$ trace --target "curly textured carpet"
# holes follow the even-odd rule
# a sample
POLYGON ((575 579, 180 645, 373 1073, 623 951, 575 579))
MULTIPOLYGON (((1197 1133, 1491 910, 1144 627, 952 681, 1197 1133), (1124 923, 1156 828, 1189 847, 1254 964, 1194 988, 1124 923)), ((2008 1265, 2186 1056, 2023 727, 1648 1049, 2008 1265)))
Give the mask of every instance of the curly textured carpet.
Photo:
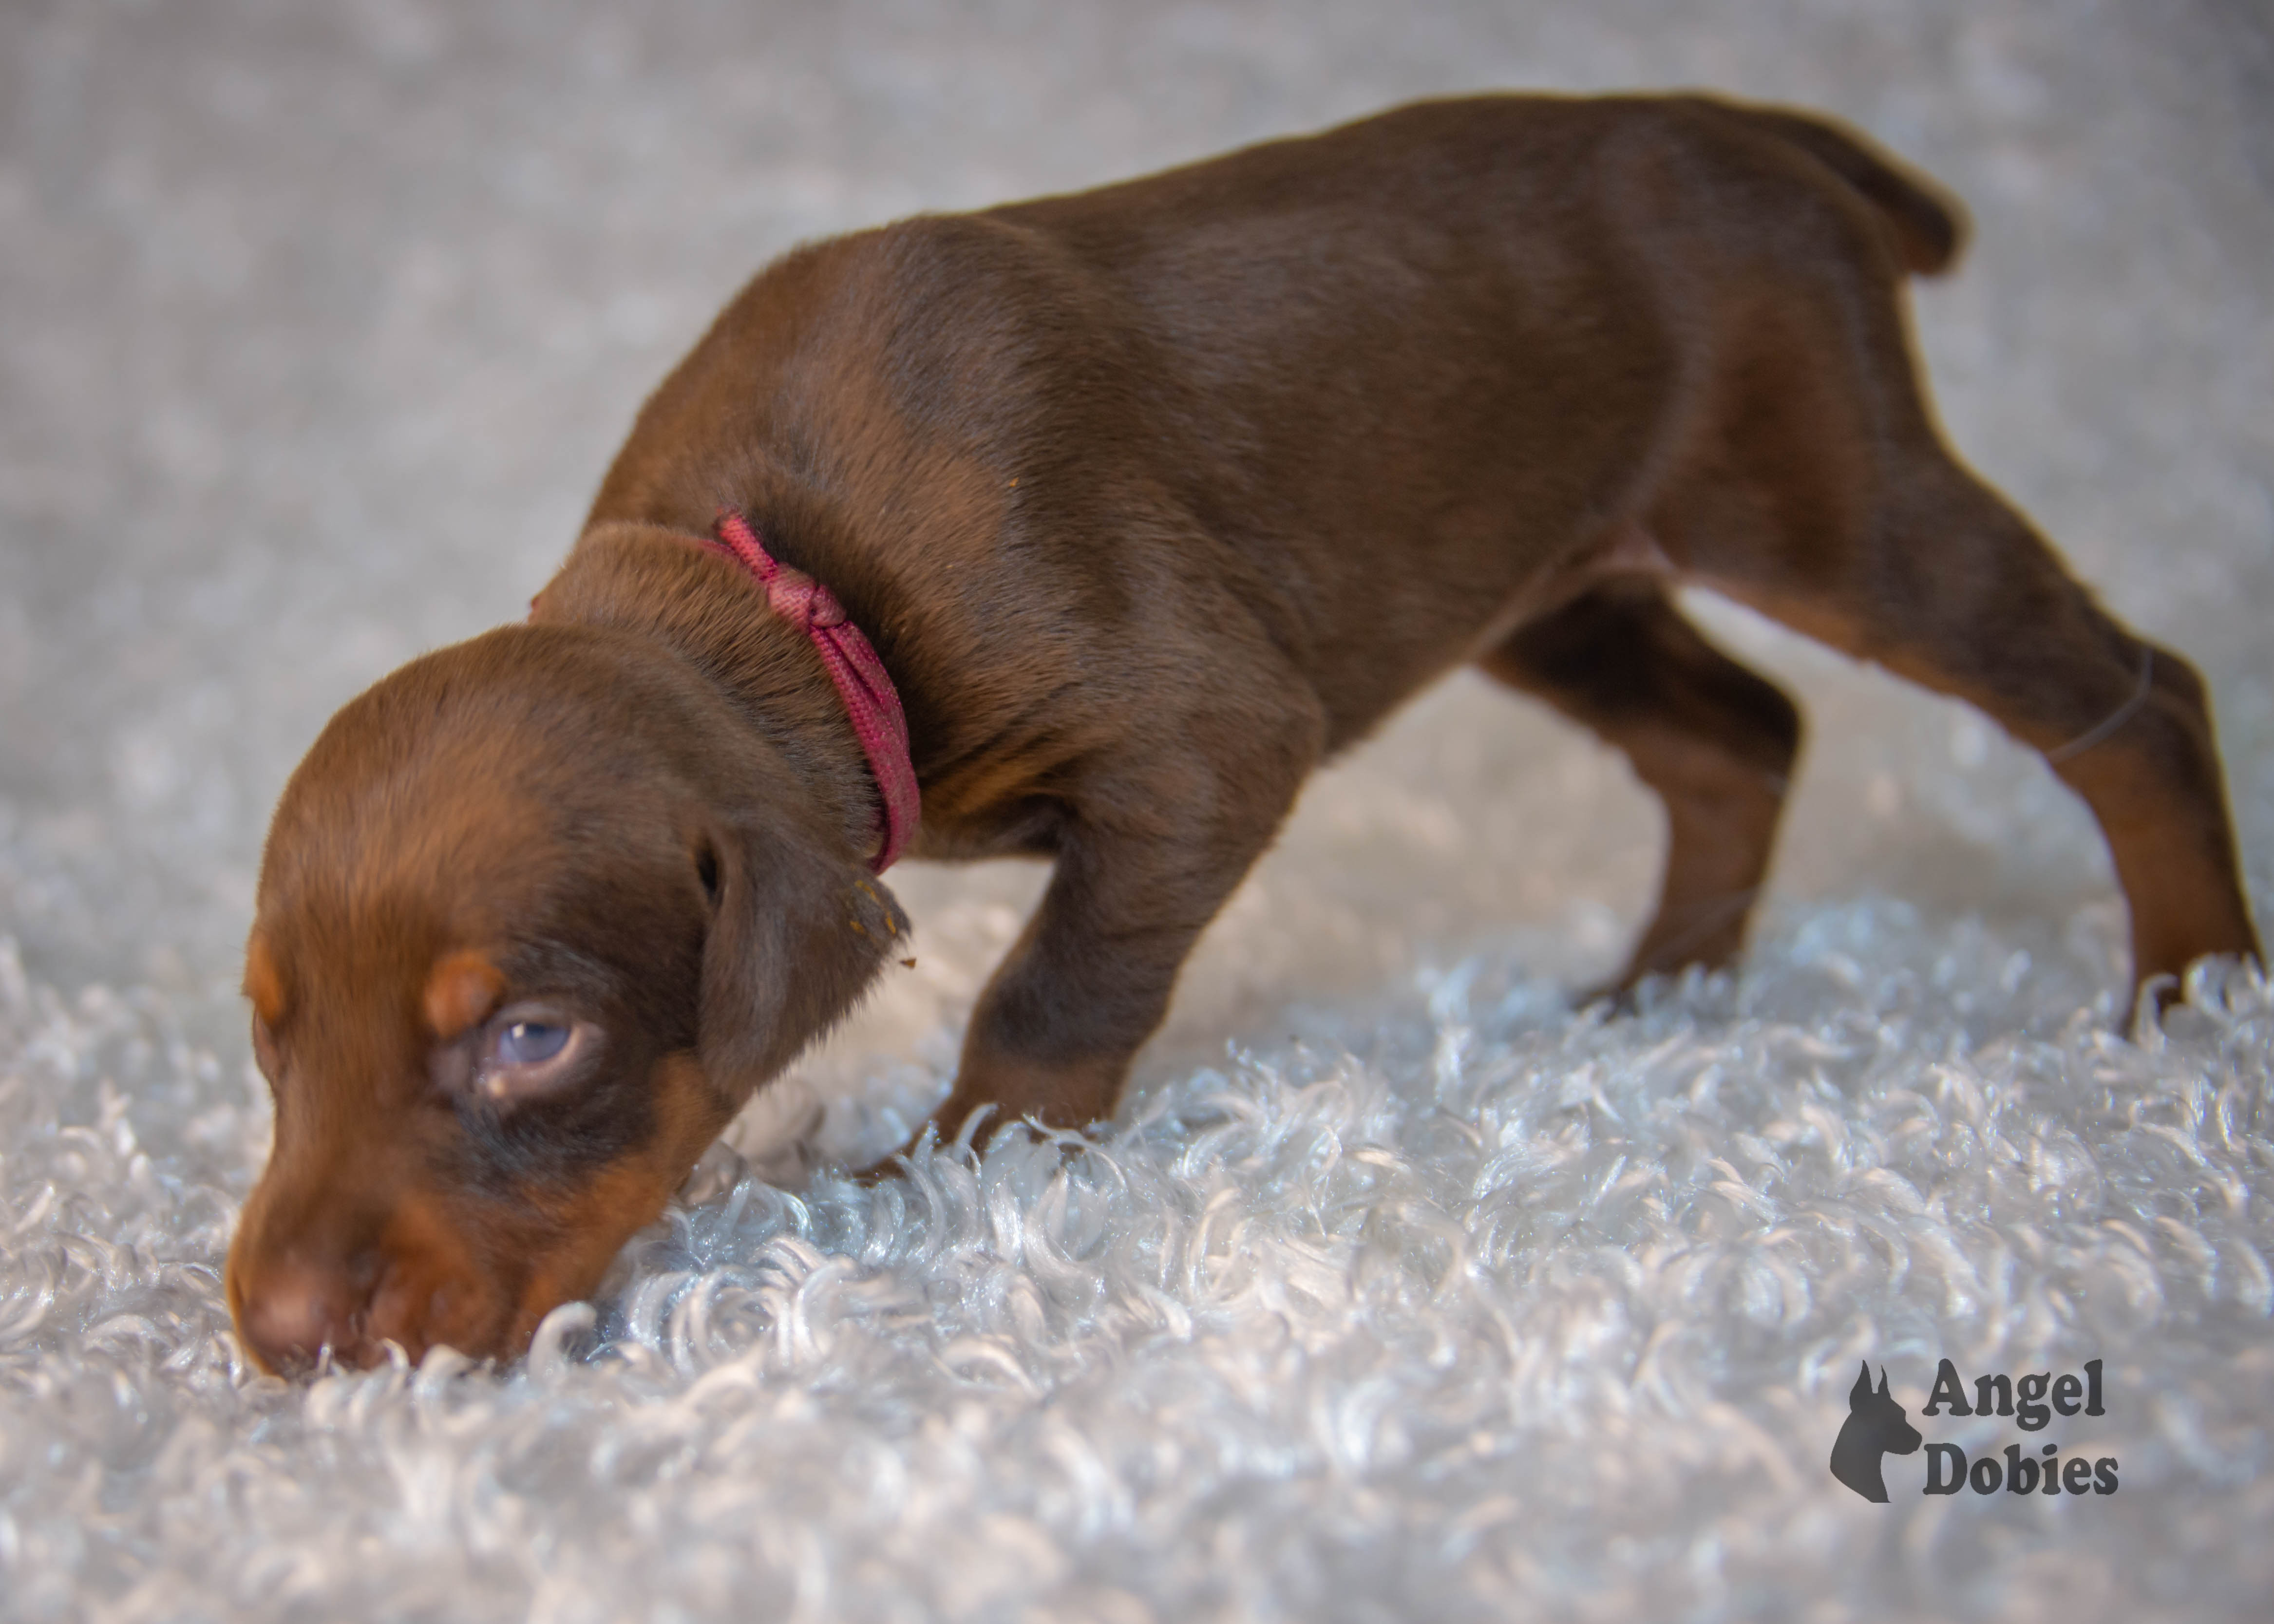
POLYGON ((1084 1148, 941 1155, 874 1191, 828 1169, 892 1138, 943 1087, 963 1011, 1036 887, 1027 869, 894 870, 920 959, 742 1123, 591 1304, 561 1311, 527 1363, 500 1372, 453 1358, 289 1388, 248 1372, 220 1305, 218 1263, 269 1131, 232 989, 266 808, 325 715, 403 658, 512 616, 560 553, 634 404, 749 269, 802 236, 1107 178, 1440 91, 1693 84, 1834 109, 1956 187, 1979 227, 1957 276, 1918 290, 1919 336, 1952 436, 2130 620, 2194 655, 2213 683, 2262 929, 2274 883, 2274 37, 2249 0, 1303 4, 738 5, 33 0, 0 9, 0 1617, 98 1620, 2259 1618, 2274 1587, 2274 992, 2252 974, 2210 974, 2151 1042, 2117 1040, 2123 917, 2090 824, 2045 771, 1975 718, 1706 603, 1715 633, 1805 696, 1813 731, 1774 888, 1744 975, 1664 988, 1632 1019, 1572 1010, 1568 993, 1615 963, 1655 870, 1656 817, 1615 757, 1464 678, 1314 785, 1284 839, 1209 936, 1111 1132, 1084 1148), (2114 1494, 1924 1493, 1926 1455, 1887 1457, 1886 1506, 1835 1483, 1826 1462, 1866 1359, 1931 1445, 2116 1462, 2114 1494), (1943 1358, 1965 1377, 2102 1370, 2102 1416, 1924 1414, 1943 1358))

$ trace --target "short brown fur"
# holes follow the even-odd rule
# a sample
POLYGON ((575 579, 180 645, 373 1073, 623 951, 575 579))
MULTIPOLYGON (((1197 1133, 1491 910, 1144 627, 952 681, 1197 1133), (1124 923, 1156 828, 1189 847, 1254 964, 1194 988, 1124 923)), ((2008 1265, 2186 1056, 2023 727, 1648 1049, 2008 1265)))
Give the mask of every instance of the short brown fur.
POLYGON ((688 544, 727 508, 747 514, 779 557, 825 582, 874 643, 905 699, 924 806, 916 856, 1036 855, 1054 863, 1045 898, 980 998, 938 1128, 953 1134, 982 1108, 1075 1128, 1106 1117, 1193 941, 1276 833, 1306 776, 1442 673, 1469 662, 1603 733, 1667 803, 1670 839, 1661 896, 1623 980, 1736 955, 1801 737, 1791 701, 1700 637, 1668 595, 1694 583, 1976 706, 2048 756, 2101 822, 2130 905, 2135 979, 2175 974, 2205 953, 2255 954, 2202 681, 2106 616, 2022 519, 1942 445, 1909 353, 1900 282, 1946 265, 1962 232, 1948 200, 1848 132, 1810 117, 1690 97, 1432 102, 1097 192, 894 225, 797 250, 754 280, 649 402, 532 620, 415 662, 342 712, 289 786, 270 838, 246 982, 278 1108, 276 1150, 231 1252, 230 1298, 254 1355, 276 1369, 448 1342, 477 1353, 516 1353, 549 1307, 584 1292, 745 1100, 855 1001, 906 926, 863 863, 876 839, 876 788, 823 668, 728 560, 688 544), (500 1024, 531 1008, 579 1034, 559 1086, 476 1089, 500 1024), (434 1035, 421 991, 470 954, 501 978, 463 1034, 434 1035))

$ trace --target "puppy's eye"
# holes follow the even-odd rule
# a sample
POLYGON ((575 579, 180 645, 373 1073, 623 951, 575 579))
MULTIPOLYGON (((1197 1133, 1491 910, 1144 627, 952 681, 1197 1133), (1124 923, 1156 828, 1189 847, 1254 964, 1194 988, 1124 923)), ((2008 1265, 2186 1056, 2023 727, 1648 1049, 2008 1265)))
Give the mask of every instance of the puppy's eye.
POLYGON ((274 1086, 281 1070, 281 1059, 274 1034, 267 1023, 256 1013, 251 1023, 252 1045, 257 1066, 263 1077, 274 1086))
POLYGON ((549 1010, 525 1008, 503 1011, 492 1024, 478 1065, 478 1091, 501 1105, 541 1096, 572 1079, 581 1069, 577 1064, 589 1047, 591 1034, 586 1024, 549 1010))
POLYGON ((494 1050, 501 1064, 516 1066, 536 1065, 554 1057, 567 1046, 571 1032, 569 1026, 538 1020, 519 1020, 506 1027, 499 1036, 494 1050))

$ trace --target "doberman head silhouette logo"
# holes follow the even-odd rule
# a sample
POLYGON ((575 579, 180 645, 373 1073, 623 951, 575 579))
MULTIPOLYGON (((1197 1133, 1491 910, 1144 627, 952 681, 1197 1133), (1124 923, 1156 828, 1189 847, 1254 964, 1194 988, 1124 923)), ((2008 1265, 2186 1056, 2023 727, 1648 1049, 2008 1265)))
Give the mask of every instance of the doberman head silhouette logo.
POLYGON ((1890 1453, 1907 1455, 1919 1450, 1922 1435, 1909 1425, 1905 1410, 1890 1396, 1884 1368, 1876 1391, 1872 1388, 1867 1360, 1849 1394, 1850 1412, 1836 1440, 1830 1457, 1830 1470, 1836 1479, 1868 1500, 1883 1504, 1890 1501, 1882 1477, 1882 1455, 1890 1453))

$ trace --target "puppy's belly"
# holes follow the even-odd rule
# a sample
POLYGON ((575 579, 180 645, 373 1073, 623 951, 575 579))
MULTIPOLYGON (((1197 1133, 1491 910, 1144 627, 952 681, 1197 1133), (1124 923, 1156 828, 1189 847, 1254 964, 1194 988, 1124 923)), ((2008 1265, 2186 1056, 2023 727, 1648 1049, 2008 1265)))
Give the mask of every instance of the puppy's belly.
POLYGON ((1525 583, 1486 623, 1468 644, 1461 663, 1471 663, 1491 652, 1523 627, 1567 605, 1588 591, 1614 582, 1679 583, 1684 575, 1654 535, 1639 522, 1630 518, 1615 523, 1600 538, 1583 547, 1574 557, 1525 583))

